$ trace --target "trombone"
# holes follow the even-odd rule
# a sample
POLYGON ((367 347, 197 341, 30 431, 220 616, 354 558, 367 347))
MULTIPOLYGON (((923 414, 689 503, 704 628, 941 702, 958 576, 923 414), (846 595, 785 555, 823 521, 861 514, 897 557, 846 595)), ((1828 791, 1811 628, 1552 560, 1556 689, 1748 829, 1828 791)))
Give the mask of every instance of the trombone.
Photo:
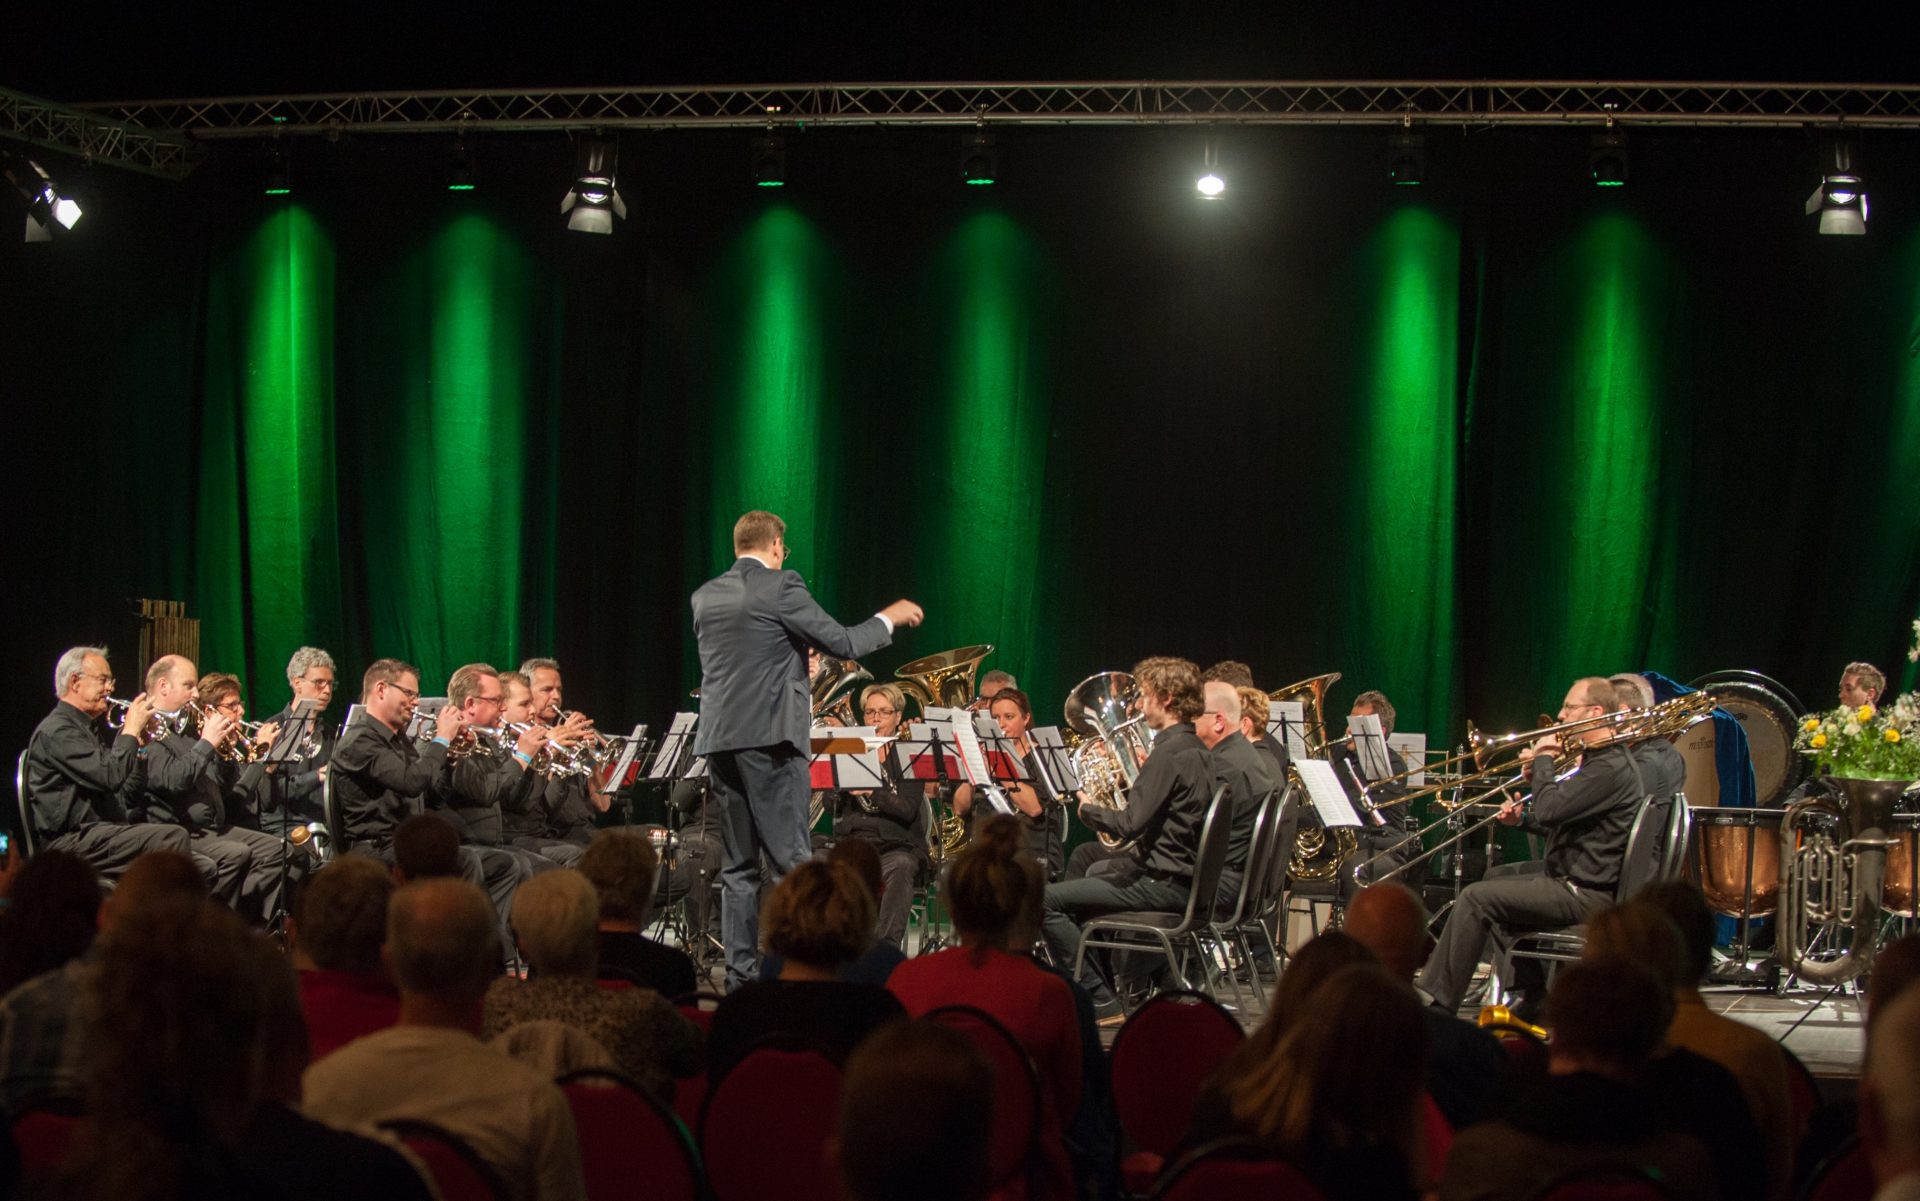
MULTIPOLYGON (((1362 784, 1362 805, 1370 812, 1386 804, 1398 805, 1431 795, 1443 812, 1393 848, 1370 857, 1354 867, 1356 883, 1367 869, 1411 842, 1416 843, 1471 805, 1494 804, 1493 797, 1511 799, 1511 790, 1524 785, 1531 764, 1508 762, 1487 767, 1480 760, 1529 746, 1541 738, 1606 729, 1612 731, 1610 741, 1633 743, 1656 737, 1672 737, 1710 716, 1718 703, 1710 693, 1694 691, 1646 709, 1617 711, 1586 719, 1543 726, 1535 730, 1490 737, 1469 728, 1470 749, 1447 757, 1427 770, 1472 759, 1478 770, 1406 794, 1378 805, 1372 802, 1367 792, 1388 780, 1362 784), (1500 781, 1467 796, 1469 786, 1496 778, 1500 781), (1450 802, 1438 795, 1450 790, 1456 794, 1450 802)), ((1451 846, 1475 836, 1498 818, 1498 813, 1487 814, 1379 877, 1382 881, 1393 879, 1451 846)), ((1577 768, 1571 765, 1555 777, 1562 780, 1577 768)))

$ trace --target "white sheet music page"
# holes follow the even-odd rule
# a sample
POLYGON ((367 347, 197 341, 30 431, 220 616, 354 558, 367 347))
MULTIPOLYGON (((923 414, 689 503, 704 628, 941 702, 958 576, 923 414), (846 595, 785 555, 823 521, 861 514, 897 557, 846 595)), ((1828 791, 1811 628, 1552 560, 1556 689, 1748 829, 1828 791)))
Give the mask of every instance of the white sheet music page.
POLYGON ((1307 789, 1309 798, 1324 827, 1357 827, 1362 824, 1341 784, 1332 764, 1324 760, 1300 759, 1292 763, 1307 789))
POLYGON ((1377 714, 1348 716, 1348 733, 1353 743, 1356 757, 1363 777, 1370 783, 1380 781, 1393 774, 1382 725, 1377 714))
POLYGON ((957 718, 950 723, 955 745, 960 754, 969 782, 1001 813, 1012 814, 1015 810, 992 778, 987 765, 978 734, 968 713, 959 710, 957 718))
POLYGON ((1308 753, 1304 738, 1304 706, 1301 701, 1277 702, 1270 707, 1268 723, 1268 736, 1283 739, 1291 762, 1306 759, 1308 753))

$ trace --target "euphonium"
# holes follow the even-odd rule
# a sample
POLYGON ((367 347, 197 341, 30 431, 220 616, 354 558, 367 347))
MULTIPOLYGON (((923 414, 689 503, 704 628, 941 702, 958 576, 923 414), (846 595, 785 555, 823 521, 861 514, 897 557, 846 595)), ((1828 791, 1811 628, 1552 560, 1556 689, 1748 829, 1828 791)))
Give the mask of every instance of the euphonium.
POLYGON ((954 649, 917 659, 897 669, 895 675, 902 689, 919 703, 923 710, 928 707, 967 708, 974 698, 976 676, 980 663, 995 648, 990 644, 978 644, 954 649))
MULTIPOLYGON (((1333 878, 1342 863, 1358 849, 1357 834, 1348 827, 1323 828, 1316 822, 1302 822, 1295 836, 1295 844, 1290 853, 1288 873, 1298 880, 1325 880, 1333 878)), ((1302 737, 1308 758, 1321 758, 1327 754, 1328 744, 1325 720, 1327 691, 1343 674, 1337 671, 1314 676, 1269 692, 1270 703, 1298 702, 1303 706, 1302 737)), ((1289 775, 1298 793, 1304 795, 1304 787, 1290 765, 1289 775)))
POLYGON ((1783 965, 1816 984, 1834 984, 1852 979, 1871 967, 1878 932, 1884 872, 1892 818, 1907 781, 1827 777, 1840 794, 1811 795, 1788 805, 1780 824, 1781 890, 1778 906, 1777 953, 1783 965), (1836 958, 1824 959, 1812 957, 1813 926, 1844 927, 1849 931, 1848 945, 1836 958))
MULTIPOLYGON (((1139 703, 1139 687, 1133 675, 1121 672, 1103 672, 1085 679, 1070 692, 1064 704, 1065 725, 1086 738, 1071 753, 1071 762, 1082 783, 1082 795, 1087 803, 1122 811, 1127 807, 1127 794, 1139 775, 1140 767, 1152 745, 1144 717, 1135 713, 1139 703)), ((1122 848, 1130 842, 1100 832, 1100 841, 1110 848, 1122 848)))
POLYGON ((817 724, 830 717, 847 727, 859 725, 854 709, 860 685, 873 679, 872 674, 855 661, 821 654, 809 682, 812 720, 817 724))

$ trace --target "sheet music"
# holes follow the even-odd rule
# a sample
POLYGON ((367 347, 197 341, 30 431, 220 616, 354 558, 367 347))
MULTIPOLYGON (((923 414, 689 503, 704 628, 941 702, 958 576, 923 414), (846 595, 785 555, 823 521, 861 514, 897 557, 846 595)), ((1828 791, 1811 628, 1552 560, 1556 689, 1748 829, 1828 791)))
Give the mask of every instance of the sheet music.
POLYGON ((1427 740, 1425 733, 1413 733, 1397 732, 1386 739, 1388 747, 1402 756, 1410 770, 1406 783, 1411 790, 1425 786, 1426 781, 1424 766, 1426 762, 1427 740))
POLYGON ((972 715, 963 710, 947 710, 958 717, 949 723, 968 780, 978 792, 985 796, 998 812, 1012 814, 1014 809, 992 777, 988 768, 978 733, 970 719, 972 715))
POLYGON ((415 740, 431 737, 437 722, 438 713, 447 703, 447 697, 421 697, 418 701, 414 714, 406 729, 406 737, 415 740))
POLYGON ((1306 787, 1310 801, 1325 827, 1358 827, 1362 824, 1341 784, 1332 764, 1324 760, 1300 759, 1292 763, 1306 787))
POLYGON ((811 787, 847 790, 873 790, 888 787, 889 783, 884 774, 876 751, 857 754, 817 755, 810 760, 811 787))
POLYGON ((1069 797, 1083 785, 1074 768, 1070 751, 1065 745, 1060 727, 1037 727, 1028 733, 1043 776, 1059 796, 1069 797))
POLYGON ((647 778, 657 780, 674 778, 675 771, 697 723, 698 714, 691 712, 679 712, 674 715, 667 733, 662 739, 657 752, 647 771, 647 778))
POLYGON ((1383 730, 1379 717, 1375 714, 1348 716, 1348 733, 1353 744, 1357 761, 1364 779, 1370 783, 1380 781, 1393 774, 1383 730))
POLYGON ((1271 704, 1268 722, 1268 736, 1282 739, 1286 747, 1290 761, 1298 761, 1306 758, 1308 753, 1304 737, 1304 703, 1297 701, 1287 701, 1271 704))
POLYGON ((637 724, 627 738, 624 748, 607 780, 608 786, 606 790, 609 794, 618 790, 620 782, 624 780, 636 761, 641 751, 646 731, 645 724, 637 724))

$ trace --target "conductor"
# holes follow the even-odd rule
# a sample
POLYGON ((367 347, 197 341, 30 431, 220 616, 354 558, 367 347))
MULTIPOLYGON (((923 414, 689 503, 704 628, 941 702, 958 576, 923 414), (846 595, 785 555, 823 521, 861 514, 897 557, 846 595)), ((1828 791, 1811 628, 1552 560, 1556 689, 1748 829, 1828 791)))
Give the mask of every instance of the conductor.
POLYGON ((920 605, 900 599, 858 625, 844 626, 815 603, 799 573, 781 569, 788 556, 784 522, 771 512, 752 511, 739 518, 732 532, 736 563, 692 594, 691 603, 701 662, 702 714, 692 751, 706 757, 723 842, 722 925, 728 990, 758 977, 758 909, 762 854, 770 861, 775 881, 810 856, 808 813, 811 707, 806 663, 809 647, 840 658, 858 658, 888 645, 897 626, 918 626, 925 616, 920 605))

